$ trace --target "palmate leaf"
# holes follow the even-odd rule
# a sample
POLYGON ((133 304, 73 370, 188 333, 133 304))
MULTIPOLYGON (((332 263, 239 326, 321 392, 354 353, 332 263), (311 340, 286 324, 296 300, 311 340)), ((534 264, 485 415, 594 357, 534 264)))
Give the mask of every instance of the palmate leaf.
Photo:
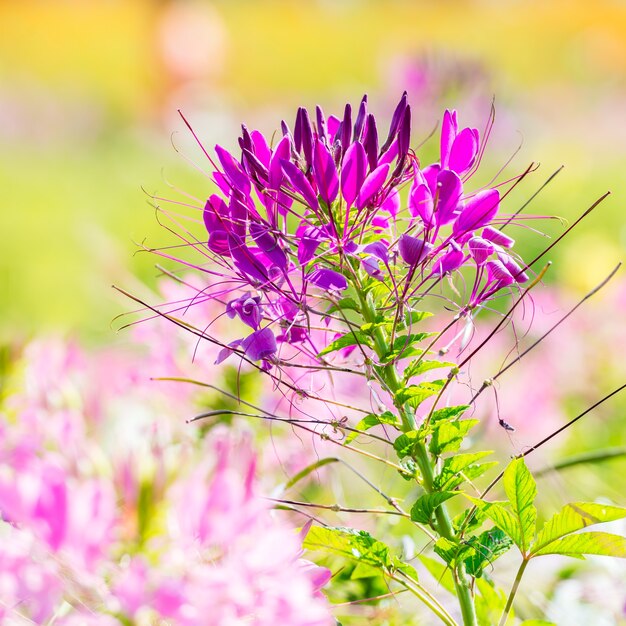
POLYGON ((474 548, 474 553, 465 559, 466 570, 469 575, 480 578, 485 567, 492 565, 495 560, 509 549, 513 543, 512 539, 505 533, 501 529, 496 527, 486 531, 477 536, 470 538, 467 543, 474 548))
POLYGON ((602 532, 582 532, 565 536, 552 542, 546 546, 533 553, 533 556, 537 556, 551 554, 557 554, 581 558, 585 555, 594 555, 609 556, 621 558, 626 558, 626 538, 621 536, 602 532))
POLYGON ((426 524, 430 523, 434 512, 437 508, 441 504, 452 497, 458 494, 458 492, 447 491, 424 494, 418 498, 418 499, 412 507, 410 512, 412 520, 419 523, 426 524))
POLYGON ((415 359, 406 366, 403 372, 403 380, 406 382, 411 378, 432 370, 440 368, 457 367, 453 363, 434 360, 415 359))
MULTIPOLYGON (((390 425, 395 427, 399 426, 398 418, 389 411, 385 411, 384 413, 378 414, 371 413, 366 416, 355 425, 355 430, 366 431, 375 426, 382 424, 390 425)), ((349 444, 362 433, 356 432, 351 432, 345 439, 344 444, 349 444)))
POLYGON ((578 502, 568 504, 548 521, 539 533, 531 549, 531 553, 535 554, 556 540, 579 530, 595 524, 617 520, 626 517, 626 508, 612 506, 594 503, 578 502))
POLYGON ((423 439, 424 435, 421 431, 408 431, 400 435, 394 442, 394 447, 400 459, 413 455, 416 444, 423 439))
POLYGON ((520 531, 517 544, 523 554, 527 553, 535 534, 537 513, 534 503, 537 493, 537 489, 535 481, 522 458, 513 460, 505 470, 503 478, 504 488, 510 503, 512 511, 518 522, 520 531))
POLYGON ((399 407, 407 404, 413 408, 417 408, 425 400, 430 397, 439 393, 445 383, 445 380, 434 380, 436 381, 425 382, 415 385, 410 385, 399 390, 395 395, 394 402, 399 407))
POLYGON ((433 411, 429 421, 434 424, 440 421, 446 420, 450 421, 451 420, 459 418, 466 410, 470 408, 469 405, 460 405, 456 406, 446 407, 433 411))

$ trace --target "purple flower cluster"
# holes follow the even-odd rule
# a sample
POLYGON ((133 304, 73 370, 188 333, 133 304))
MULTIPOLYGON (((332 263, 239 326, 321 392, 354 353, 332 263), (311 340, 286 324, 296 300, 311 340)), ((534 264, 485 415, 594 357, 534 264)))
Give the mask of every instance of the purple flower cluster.
POLYGON ((467 266, 475 267, 474 284, 468 301, 459 306, 468 313, 502 289, 527 280, 527 276, 509 250, 514 241, 495 226, 508 221, 499 215, 501 196, 497 187, 468 192, 463 188, 480 163, 484 147, 475 128, 459 128, 456 112, 446 111, 443 118, 439 162, 423 167, 411 147, 411 108, 404 93, 394 112, 389 131, 384 139, 364 97, 355 115, 348 103, 341 117, 326 116, 318 106, 313 120, 306 108, 299 108, 293 131, 282 121, 282 137, 272 146, 261 132, 242 127, 239 159, 219 145, 215 147, 213 180, 220 191, 208 198, 203 212, 209 254, 219 266, 220 281, 211 283, 205 294, 224 303, 228 317, 241 319, 253 331, 223 348, 218 363, 236 351, 250 361, 261 361, 263 369, 270 369, 284 344, 314 358, 319 351, 312 339, 311 318, 320 315, 349 287, 361 290, 366 281, 382 281, 402 306, 419 297, 426 285, 467 266))

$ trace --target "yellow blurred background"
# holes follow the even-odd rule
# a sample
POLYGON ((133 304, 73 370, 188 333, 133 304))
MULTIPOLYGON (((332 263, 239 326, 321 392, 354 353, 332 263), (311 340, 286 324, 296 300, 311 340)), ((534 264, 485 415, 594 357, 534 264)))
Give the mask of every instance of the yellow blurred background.
MULTIPOLYGON (((507 174, 522 172, 531 161, 542 163, 539 171, 512 199, 521 205, 561 163, 567 167, 529 208, 529 212, 575 217, 608 189, 614 194, 552 255, 558 262, 554 276, 581 291, 598 281, 623 255, 626 239, 626 119, 626 3, 617 0, 540 2, 536 1, 292 1, 4 0, 0 8, 0 338, 13 338, 52 328, 71 329, 96 338, 106 338, 113 315, 132 307, 111 289, 111 283, 138 290, 135 276, 152 284, 158 273, 150 255, 134 254, 140 241, 154 246, 168 239, 156 222, 149 194, 176 196, 175 186, 203 198, 209 183, 184 158, 200 159, 175 111, 181 107, 209 148, 218 142, 234 148, 240 121, 270 132, 284 116, 291 124, 297 105, 322 103, 330 112, 368 92, 373 109, 386 115, 405 88, 415 108, 415 145, 433 129, 445 105, 460 109, 463 121, 483 127, 494 96, 497 110, 496 127, 485 167, 494 175, 522 144, 507 174)), ((527 237, 530 250, 538 249, 547 240, 527 237)), ((555 234, 561 226, 543 221, 539 227, 555 234)))

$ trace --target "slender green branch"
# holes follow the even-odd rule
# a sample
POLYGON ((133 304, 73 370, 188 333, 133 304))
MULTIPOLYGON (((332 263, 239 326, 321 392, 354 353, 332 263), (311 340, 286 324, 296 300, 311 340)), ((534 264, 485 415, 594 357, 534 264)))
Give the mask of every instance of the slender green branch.
POLYGON ((498 626, 505 626, 509 614, 516 594, 525 570, 529 562, 530 559, 524 558, 519 568, 509 595, 498 626))
POLYGON ((535 479, 541 477, 552 472, 560 471, 577 465, 586 464, 598 463, 607 461, 622 457, 626 457, 626 447, 615 447, 576 455, 566 458, 551 465, 534 472, 535 479))

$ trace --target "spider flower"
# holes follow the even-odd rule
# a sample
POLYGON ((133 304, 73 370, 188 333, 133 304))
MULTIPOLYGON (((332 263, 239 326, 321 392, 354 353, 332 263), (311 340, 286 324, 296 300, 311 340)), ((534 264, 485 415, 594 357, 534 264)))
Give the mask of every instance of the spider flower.
POLYGON ((214 277, 202 295, 222 302, 229 318, 239 318, 249 329, 248 333, 222 345, 218 363, 235 353, 267 370, 294 353, 315 359, 321 348, 312 327, 330 323, 325 316, 349 290, 363 291, 370 280, 382 283, 394 294, 399 305, 409 307, 431 285, 466 268, 475 272, 474 287, 467 301, 456 304, 465 315, 504 289, 528 279, 510 249, 514 242, 501 228, 512 220, 500 215, 502 197, 499 188, 465 189, 485 150, 477 129, 460 127, 456 111, 446 111, 442 121, 439 162, 423 165, 411 147, 411 108, 404 92, 395 110, 387 134, 382 134, 365 95, 356 111, 347 103, 341 116, 326 116, 319 106, 312 116, 306 108, 299 108, 292 131, 286 121, 281 123, 281 137, 272 143, 261 132, 243 127, 236 156, 220 145, 215 146, 212 178, 219 191, 209 196, 203 210, 206 247, 204 251, 219 269, 207 272, 214 277))

